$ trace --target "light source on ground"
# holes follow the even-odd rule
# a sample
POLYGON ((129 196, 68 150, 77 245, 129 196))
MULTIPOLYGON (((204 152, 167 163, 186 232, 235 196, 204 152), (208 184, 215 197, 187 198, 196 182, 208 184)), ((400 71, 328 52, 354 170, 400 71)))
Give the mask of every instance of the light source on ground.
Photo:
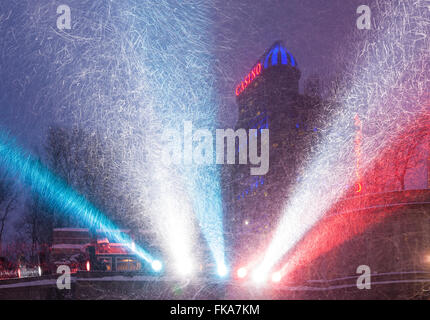
POLYGON ((247 275, 247 269, 243 267, 242 267, 238 269, 237 274, 238 278, 242 279, 246 277, 247 275))
POLYGON ((157 272, 161 271, 162 267, 162 263, 158 260, 154 260, 151 265, 153 270, 157 272))
POLYGON ((275 272, 272 276, 272 282, 277 283, 279 283, 281 281, 282 277, 281 273, 279 272, 275 272))
POLYGON ((184 277, 192 275, 194 270, 193 264, 191 261, 187 260, 183 260, 177 263, 176 272, 178 275, 184 277))
POLYGON ((217 272, 220 277, 225 277, 227 275, 228 271, 226 266, 224 265, 226 264, 220 264, 217 269, 217 272))
POLYGON ((252 277, 253 282, 258 285, 261 285, 266 281, 267 277, 267 271, 266 273, 263 269, 259 268, 260 269, 257 269, 253 272, 252 277))

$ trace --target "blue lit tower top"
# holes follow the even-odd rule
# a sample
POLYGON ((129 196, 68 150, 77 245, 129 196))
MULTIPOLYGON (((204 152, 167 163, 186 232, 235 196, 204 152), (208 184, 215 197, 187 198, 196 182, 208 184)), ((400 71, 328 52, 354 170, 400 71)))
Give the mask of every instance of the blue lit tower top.
POLYGON ((261 98, 269 93, 271 97, 265 97, 269 100, 277 99, 276 97, 282 98, 282 101, 272 101, 280 103, 285 101, 285 97, 298 94, 299 88, 299 82, 301 74, 296 59, 290 51, 283 45, 281 41, 277 41, 260 57, 247 75, 242 78, 235 88, 235 92, 237 99, 239 105, 245 105, 249 106, 249 100, 255 100, 257 96, 261 98))
POLYGON ((284 47, 280 41, 276 41, 263 57, 261 62, 264 68, 265 69, 269 68, 273 66, 278 66, 282 65, 286 66, 297 67, 297 63, 293 55, 284 47))
POLYGON ((278 117, 281 113, 290 112, 295 113, 290 108, 294 109, 295 101, 299 93, 299 82, 301 75, 296 58, 293 55, 280 41, 276 41, 257 61, 252 68, 249 73, 238 82, 235 88, 235 93, 240 113, 238 125, 247 125, 240 120, 247 120, 259 111, 272 117, 276 114, 278 117))

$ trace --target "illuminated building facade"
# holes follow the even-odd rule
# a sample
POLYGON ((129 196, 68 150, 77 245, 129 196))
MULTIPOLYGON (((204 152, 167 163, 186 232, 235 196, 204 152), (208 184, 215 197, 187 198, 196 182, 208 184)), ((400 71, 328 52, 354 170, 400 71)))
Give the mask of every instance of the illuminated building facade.
MULTIPOLYGON (((309 152, 313 141, 319 133, 315 120, 322 100, 316 95, 299 94, 299 82, 301 75, 296 59, 280 42, 275 42, 256 63, 251 70, 237 85, 234 90, 236 96, 239 113, 236 129, 270 129, 270 165, 269 172, 263 176, 251 176, 249 166, 245 165, 228 166, 224 173, 224 195, 226 206, 228 232, 233 235, 231 241, 238 244, 249 243, 243 237, 247 239, 264 236, 277 222, 281 212, 285 197, 288 193, 290 188, 300 177, 300 166, 305 156, 309 152)), ((263 243, 260 238, 254 243, 263 243)))

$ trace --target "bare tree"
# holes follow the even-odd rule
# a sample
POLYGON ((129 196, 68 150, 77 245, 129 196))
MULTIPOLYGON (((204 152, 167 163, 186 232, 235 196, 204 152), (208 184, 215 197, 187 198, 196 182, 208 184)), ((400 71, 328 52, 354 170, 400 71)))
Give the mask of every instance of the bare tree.
POLYGON ((368 174, 366 183, 368 192, 377 192, 392 191, 395 189, 402 190, 406 190, 406 179, 409 171, 418 167, 420 161, 425 161, 425 152, 430 139, 430 130, 428 116, 424 115, 412 127, 405 129, 399 137, 395 137, 395 141, 388 147, 375 164, 368 174))
POLYGON ((0 178, 0 254, 2 249, 2 244, 3 234, 5 230, 6 223, 8 219, 10 212, 14 209, 14 205, 16 201, 17 196, 14 189, 13 182, 9 180, 6 174, 2 174, 4 175, 0 178))
POLYGON ((405 139, 407 143, 403 143, 395 147, 393 151, 395 170, 395 176, 400 185, 400 190, 405 190, 405 179, 407 171, 417 167, 418 163, 423 157, 420 156, 421 151, 419 147, 424 143, 427 142, 430 136, 430 129, 425 126, 418 126, 410 129, 404 134, 409 137, 405 139))
MULTIPOLYGON (((117 172, 118 168, 113 165, 113 156, 114 149, 107 147, 107 143, 99 134, 75 128, 52 127, 48 132, 45 148, 46 153, 44 161, 57 176, 62 179, 77 192, 81 194, 113 220, 117 222, 124 222, 127 217, 123 212, 130 212, 130 202, 118 190, 118 186, 121 182, 117 172)), ((52 230, 57 227, 90 227, 74 216, 66 215, 49 205, 41 194, 33 194, 26 204, 26 210, 22 218, 15 225, 17 231, 22 237, 21 241, 30 244, 25 255, 33 260, 44 247, 52 242, 52 230)), ((122 223, 122 227, 130 227, 122 223)), ((132 192, 126 197, 132 197, 132 192)))
MULTIPOLYGON (((127 191, 128 195, 124 195, 124 184, 129 182, 122 179, 121 173, 116 160, 115 148, 111 146, 107 140, 96 131, 87 131, 80 128, 69 128, 53 127, 49 130, 46 144, 47 162, 56 174, 66 181, 68 185, 72 187, 78 192, 82 194, 91 202, 100 209, 104 211, 112 220, 123 222, 124 218, 130 211, 133 204, 132 191, 127 191)), ((55 217, 55 225, 79 225, 80 221, 74 221, 72 217, 62 217, 56 214, 55 217)))

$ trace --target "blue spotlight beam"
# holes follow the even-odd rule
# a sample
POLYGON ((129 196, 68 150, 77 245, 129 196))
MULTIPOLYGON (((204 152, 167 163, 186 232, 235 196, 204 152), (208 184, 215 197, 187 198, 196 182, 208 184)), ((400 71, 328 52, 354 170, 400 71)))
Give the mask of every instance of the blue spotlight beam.
POLYGON ((158 271, 160 268, 158 261, 153 259, 149 253, 139 246, 132 247, 132 240, 128 235, 118 232, 118 228, 98 209, 82 195, 72 189, 66 182, 55 175, 45 166, 41 162, 30 155, 20 148, 14 140, 4 133, 0 133, 0 164, 7 172, 16 177, 34 193, 41 197, 50 208, 65 215, 75 216, 80 219, 90 228, 97 230, 102 230, 110 237, 119 243, 123 243, 138 256, 142 259, 151 264, 156 263, 158 271))
POLYGON ((210 249, 218 270, 224 270, 220 276, 226 275, 225 248, 223 230, 222 204, 218 169, 214 166, 209 166, 202 168, 193 168, 195 178, 188 181, 188 188, 193 196, 193 203, 195 212, 203 235, 210 249))
MULTIPOLYGON (((145 30, 145 38, 140 51, 145 70, 144 74, 148 100, 154 111, 151 121, 153 127, 170 128, 181 131, 185 121, 192 121, 195 128, 204 128, 214 132, 217 126, 218 98, 214 85, 216 77, 212 9, 210 2, 195 0, 184 2, 166 0, 146 3, 136 11, 142 21, 152 21, 138 27, 145 30)), ((197 257, 197 245, 191 225, 198 224, 210 250, 218 269, 226 269, 222 216, 223 217, 219 167, 210 165, 201 167, 192 164, 164 167, 159 163, 160 159, 154 157, 151 162, 153 175, 150 179, 159 181, 163 198, 160 205, 150 209, 156 214, 156 225, 161 224, 163 238, 167 239, 167 247, 174 252, 173 256, 183 259, 188 255, 197 257), (166 213, 169 206, 174 209, 166 213), (170 204, 166 209, 165 202, 170 204), (183 243, 178 247, 178 241, 183 243), (173 228, 167 227, 171 223, 173 228), (169 173, 165 176, 164 171, 169 173)), ((154 142, 150 152, 161 148, 162 144, 154 142)), ((154 141, 157 136, 157 131, 148 140, 154 141)))

